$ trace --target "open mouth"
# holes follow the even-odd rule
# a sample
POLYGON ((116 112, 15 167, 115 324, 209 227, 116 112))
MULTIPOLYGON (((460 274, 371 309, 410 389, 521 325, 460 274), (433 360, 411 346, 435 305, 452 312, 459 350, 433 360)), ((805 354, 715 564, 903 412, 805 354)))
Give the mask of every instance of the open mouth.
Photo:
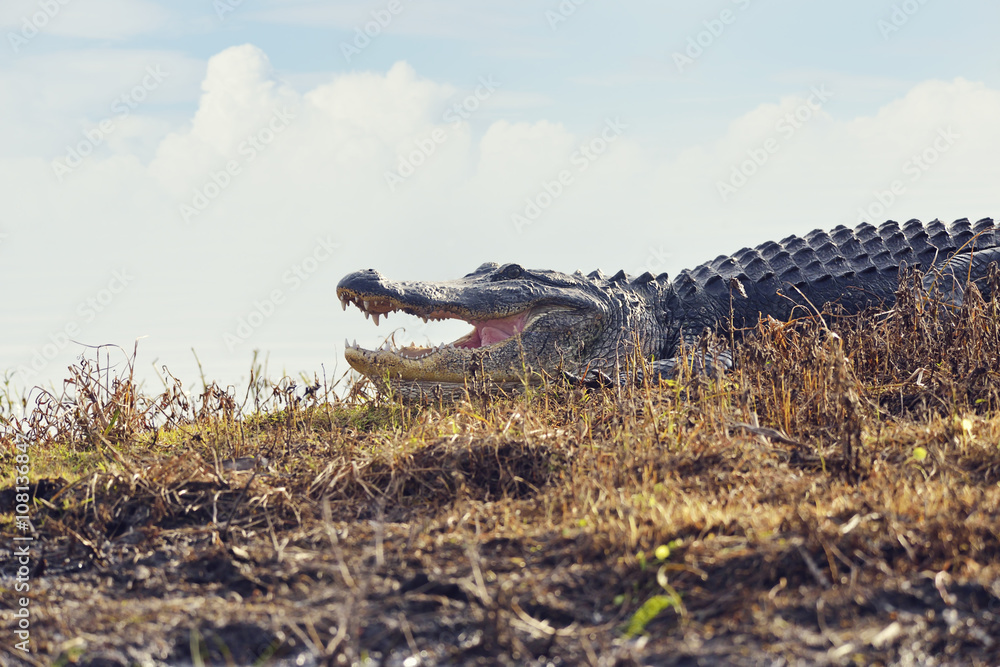
MULTIPOLYGON (((413 361, 422 359, 442 350, 471 350, 499 345, 523 332, 541 313, 531 308, 502 318, 482 319, 467 316, 441 308, 422 309, 387 298, 367 298, 347 290, 340 290, 338 295, 344 311, 351 302, 364 313, 366 318, 371 317, 376 325, 391 313, 404 312, 421 318, 424 322, 457 319, 472 325, 474 330, 456 340, 433 347, 419 347, 413 344, 407 347, 397 347, 390 337, 379 351, 392 353, 402 359, 413 361)), ((360 350, 359 346, 347 344, 348 349, 360 350)))

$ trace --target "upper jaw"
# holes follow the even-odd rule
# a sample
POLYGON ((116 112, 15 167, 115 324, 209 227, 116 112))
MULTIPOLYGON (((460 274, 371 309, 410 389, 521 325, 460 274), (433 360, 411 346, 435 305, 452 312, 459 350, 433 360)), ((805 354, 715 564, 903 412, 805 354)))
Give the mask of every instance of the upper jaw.
POLYGON ((467 321, 498 319, 519 313, 534 305, 540 295, 529 289, 511 293, 507 287, 476 277, 440 282, 427 281, 413 282, 389 280, 373 269, 351 273, 341 280, 337 287, 337 295, 344 309, 353 301, 367 316, 380 317, 393 311, 401 311, 426 319, 461 319, 467 321))
POLYGON ((420 317, 426 324, 428 320, 457 319, 464 319, 460 313, 448 310, 442 307, 422 306, 405 303, 393 297, 383 296, 372 296, 342 287, 337 289, 337 295, 345 312, 349 304, 353 303, 364 313, 366 318, 371 317, 378 326, 380 318, 394 312, 401 311, 420 317))

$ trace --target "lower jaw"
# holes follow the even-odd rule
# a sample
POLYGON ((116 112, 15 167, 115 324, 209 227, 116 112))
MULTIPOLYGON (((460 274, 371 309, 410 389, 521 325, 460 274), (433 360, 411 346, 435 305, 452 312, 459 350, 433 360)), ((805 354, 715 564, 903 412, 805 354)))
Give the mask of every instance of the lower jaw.
POLYGON ((460 357, 427 359, 419 362, 384 351, 353 348, 346 351, 345 355, 348 362, 355 370, 377 382, 387 378, 394 382, 453 384, 461 387, 471 380, 485 376, 491 382, 498 384, 520 383, 524 371, 511 364, 507 370, 484 370, 481 357, 477 359, 475 354, 464 354, 460 357))
POLYGON ((408 402, 429 403, 460 401, 480 395, 499 396, 512 396, 523 392, 527 385, 522 381, 511 382, 471 381, 465 383, 443 382, 428 380, 407 381, 403 380, 392 380, 388 386, 381 388, 387 393, 408 402))

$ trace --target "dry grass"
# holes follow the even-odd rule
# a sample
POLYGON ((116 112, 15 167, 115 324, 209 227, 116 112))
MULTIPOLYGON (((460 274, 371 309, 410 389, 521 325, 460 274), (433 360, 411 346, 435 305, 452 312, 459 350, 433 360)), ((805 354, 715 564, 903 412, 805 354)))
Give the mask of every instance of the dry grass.
POLYGON ((888 313, 832 319, 831 330, 814 318, 790 324, 764 323, 738 347, 739 370, 719 381, 685 373, 674 382, 595 390, 553 385, 508 398, 476 396, 455 405, 402 406, 356 391, 341 401, 319 379, 299 387, 257 381, 244 398, 210 385, 191 399, 176 385, 151 400, 138 395, 129 371, 113 376, 98 359, 77 369, 61 397, 43 393, 24 419, 4 418, 3 455, 8 464, 16 442, 30 442, 35 478, 36 569, 31 586, 37 664, 352 664, 498 664, 1000 664, 1000 417, 996 416, 1000 339, 998 303, 972 296, 958 313, 904 289, 897 307, 888 313))

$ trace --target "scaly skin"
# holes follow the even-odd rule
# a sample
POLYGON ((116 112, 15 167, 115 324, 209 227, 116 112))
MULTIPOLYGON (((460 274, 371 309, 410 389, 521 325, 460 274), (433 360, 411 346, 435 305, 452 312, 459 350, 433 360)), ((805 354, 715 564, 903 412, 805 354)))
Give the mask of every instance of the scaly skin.
MULTIPOLYGON (((834 304, 845 314, 892 306, 901 267, 912 267, 929 273, 923 284, 957 303, 968 279, 982 283, 989 263, 1000 260, 1000 232, 988 218, 973 224, 964 219, 947 226, 939 222, 873 225, 863 224, 853 230, 841 226, 828 233, 817 230, 801 238, 793 236, 719 258, 681 274, 673 281, 647 273, 630 280, 622 271, 609 279, 599 272, 569 275, 547 270, 527 270, 515 264, 485 264, 463 278, 441 282, 393 282, 373 270, 354 272, 340 281, 336 292, 344 307, 352 302, 376 319, 395 310, 433 319, 458 318, 474 324, 474 332, 443 347, 366 350, 348 344, 346 356, 351 366, 384 388, 387 382, 407 395, 462 392, 469 381, 482 381, 508 388, 544 376, 590 380, 620 377, 629 359, 641 354, 662 375, 672 374, 681 342, 689 346, 706 331, 728 331, 731 316, 735 329, 754 326, 761 316, 784 321, 834 304)), ((728 357, 721 356, 714 361, 728 366, 728 357)))

